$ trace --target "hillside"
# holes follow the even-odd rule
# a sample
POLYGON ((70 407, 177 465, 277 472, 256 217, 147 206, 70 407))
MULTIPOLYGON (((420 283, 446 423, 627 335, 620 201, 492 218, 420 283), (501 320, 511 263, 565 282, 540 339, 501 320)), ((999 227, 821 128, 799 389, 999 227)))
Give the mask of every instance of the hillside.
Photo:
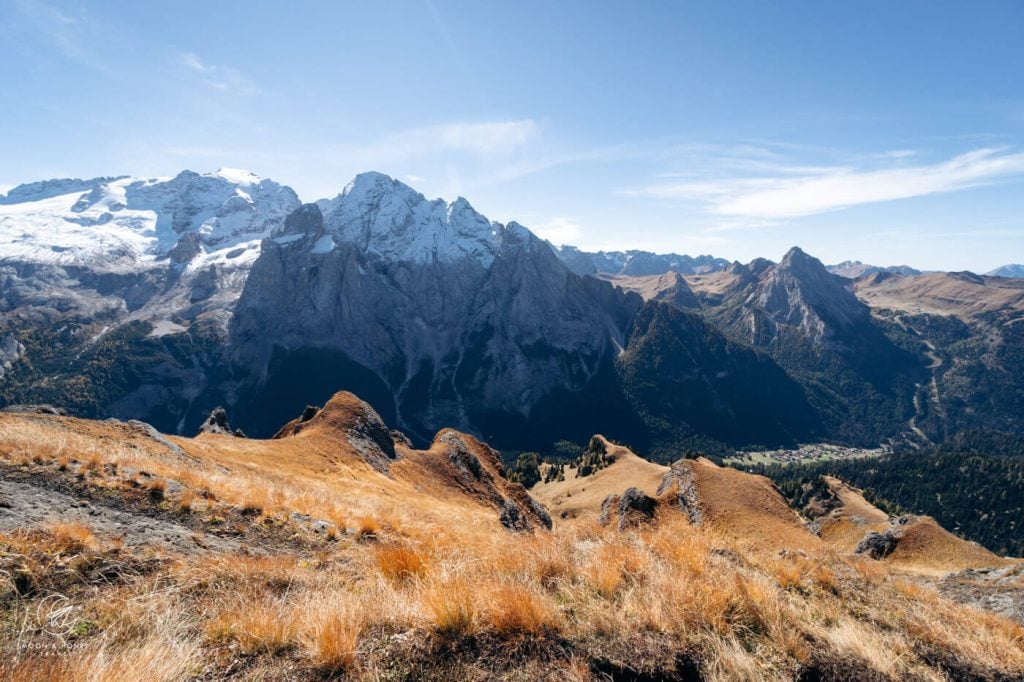
POLYGON ((744 467, 771 477, 798 506, 807 502, 804 489, 822 476, 835 476, 861 489, 871 491, 872 499, 887 502, 898 510, 934 517, 943 526, 1000 554, 1024 557, 1024 543, 1020 532, 1024 495, 1024 462, 1019 456, 997 455, 1000 449, 1014 447, 982 438, 977 444, 957 444, 901 449, 877 459, 833 461, 797 465, 744 467))
POLYGON ((3 642, 15 646, 0 662, 4 679, 310 679, 340 674, 353 679, 483 679, 846 680, 914 678, 1011 679, 1024 674, 1021 624, 952 601, 890 563, 832 551, 808 529, 767 480, 698 460, 680 460, 670 468, 645 463, 623 447, 595 438, 614 459, 587 477, 534 487, 535 500, 553 500, 552 512, 574 504, 578 518, 555 517, 549 532, 547 514, 520 485, 507 482, 495 451, 465 434, 443 429, 425 451, 411 448, 401 434, 387 430, 373 409, 350 394, 337 394, 322 408, 310 407, 266 441, 236 436, 220 413, 195 438, 163 436, 140 422, 85 421, 34 408, 0 414, 0 567, 11 580, 3 584, 3 642), (614 491, 630 523, 600 525, 604 491, 614 491), (73 647, 58 657, 45 652, 66 644, 73 647))
POLYGON ((1024 281, 1001 277, 981 276, 965 273, 933 273, 914 276, 904 276, 880 273, 857 280, 853 286, 858 297, 872 307, 895 310, 905 313, 951 316, 969 322, 990 313, 1005 311, 1019 315, 1024 313, 1024 281))

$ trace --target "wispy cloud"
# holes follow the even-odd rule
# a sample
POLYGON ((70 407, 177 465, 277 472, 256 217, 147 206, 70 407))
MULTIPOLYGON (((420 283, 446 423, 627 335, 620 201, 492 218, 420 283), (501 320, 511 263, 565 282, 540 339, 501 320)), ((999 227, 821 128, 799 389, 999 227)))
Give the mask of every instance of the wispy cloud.
POLYGON ((771 173, 706 180, 678 180, 660 181, 644 187, 626 190, 625 194, 662 200, 700 202, 711 215, 741 220, 770 221, 816 214, 861 205, 936 194, 992 184, 1024 173, 1024 154, 1003 148, 983 148, 964 153, 939 163, 911 165, 894 165, 914 155, 904 149, 878 159, 891 163, 889 167, 834 166, 815 168, 779 166, 771 173))
POLYGON ((196 75, 203 84, 212 89, 236 95, 255 95, 263 92, 248 77, 233 67, 216 65, 204 61, 196 53, 188 52, 180 55, 180 62, 183 67, 196 75))
POLYGON ((109 40, 109 35, 104 35, 101 39, 98 35, 103 27, 93 20, 81 9, 74 12, 67 11, 40 0, 18 0, 14 5, 21 17, 18 28, 38 37, 40 43, 47 46, 61 56, 85 67, 100 71, 108 71, 106 65, 101 62, 90 48, 98 40, 109 40))
POLYGON ((584 229, 578 222, 570 218, 562 217, 554 217, 546 222, 538 224, 533 224, 529 227, 534 233, 558 246, 569 244, 579 244, 584 237, 584 229))
POLYGON ((415 128, 392 134, 376 142, 347 150, 351 154, 358 157, 388 161, 411 158, 437 152, 463 152, 482 157, 492 157, 512 154, 520 151, 539 134, 539 126, 532 119, 520 119, 488 122, 452 122, 415 128))

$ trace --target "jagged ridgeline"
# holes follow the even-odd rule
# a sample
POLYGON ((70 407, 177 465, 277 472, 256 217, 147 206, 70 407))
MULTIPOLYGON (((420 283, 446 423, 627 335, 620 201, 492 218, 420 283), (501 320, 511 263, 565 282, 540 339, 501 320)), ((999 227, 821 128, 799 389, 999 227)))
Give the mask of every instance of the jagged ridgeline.
MULTIPOLYGON (((931 327, 871 311, 870 286, 832 274, 817 260, 794 248, 778 265, 761 259, 746 265, 711 258, 629 252, 594 254, 549 245, 518 223, 496 224, 463 200, 432 200, 378 172, 360 175, 334 198, 302 206, 292 190, 242 171, 225 170, 203 175, 186 171, 171 179, 106 178, 51 181, 16 187, 0 203, 0 403, 56 403, 82 416, 144 419, 169 432, 193 433, 212 408, 223 404, 234 425, 262 437, 310 403, 322 403, 338 390, 352 390, 367 399, 390 426, 402 428, 420 445, 448 425, 481 436, 503 449, 550 451, 556 440, 583 442, 598 430, 651 456, 667 459, 687 446, 713 452, 733 447, 784 445, 823 438, 867 446, 917 429, 927 438, 971 426, 970 405, 991 396, 974 396, 960 377, 944 386, 945 367, 938 372, 923 340, 931 327), (923 395, 933 375, 939 390, 954 390, 958 399, 939 413, 923 395)), ((1019 354, 982 352, 993 336, 972 321, 964 323, 976 367, 996 356, 1013 370, 1019 354)), ((1000 375, 999 391, 1012 391, 1022 372, 1000 375)), ((910 280, 918 276, 873 272, 910 280)))

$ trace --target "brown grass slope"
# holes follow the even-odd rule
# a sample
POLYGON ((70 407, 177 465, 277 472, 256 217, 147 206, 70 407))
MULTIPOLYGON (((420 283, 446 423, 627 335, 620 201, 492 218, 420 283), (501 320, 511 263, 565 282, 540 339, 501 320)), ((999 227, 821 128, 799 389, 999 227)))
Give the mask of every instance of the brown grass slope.
POLYGON ((674 462, 662 493, 674 494, 693 520, 709 525, 718 531, 752 545, 781 549, 820 549, 820 542, 800 517, 788 504, 769 479, 727 467, 721 467, 704 458, 674 462))
POLYGON ((578 518, 597 519, 603 502, 609 495, 620 495, 627 487, 636 487, 650 497, 655 497, 664 477, 669 471, 668 467, 653 463, 638 456, 627 448, 613 443, 600 435, 595 435, 604 444, 606 453, 615 460, 607 467, 598 470, 589 476, 579 477, 575 467, 566 467, 564 480, 536 484, 529 492, 547 506, 552 516, 561 519, 578 518))
POLYGON ((919 314, 952 315, 969 322, 981 314, 1000 311, 1012 311, 1024 314, 1024 280, 973 275, 969 273, 931 273, 913 276, 889 275, 873 275, 857 280, 854 285, 855 294, 869 306, 919 314))
POLYGON ((881 560, 891 567, 912 574, 941 576, 971 568, 986 568, 1006 565, 1012 561, 1000 557, 976 543, 958 537, 940 526, 932 517, 910 515, 891 520, 886 513, 868 502, 860 491, 833 477, 824 477, 837 505, 818 521, 820 537, 830 546, 842 553, 852 553, 867 533, 890 531, 896 538, 895 549, 881 560))
POLYGON ((841 555, 807 531, 766 480, 693 459, 654 469, 620 451, 615 463, 580 482, 619 493, 633 485, 660 496, 655 522, 626 528, 600 527, 590 514, 599 495, 580 488, 579 518, 559 519, 548 532, 524 490, 506 481, 495 451, 470 436, 445 429, 424 452, 389 434, 357 398, 342 394, 266 442, 221 435, 166 439, 141 427, 52 416, 0 414, 0 480, 14 497, 28 490, 55 503, 55 515, 68 513, 70 503, 87 505, 76 523, 9 521, 21 500, 0 498, 0 680, 217 680, 222 679, 491 680, 783 680, 1020 679, 1024 674, 1024 626, 1001 617, 954 603, 881 562, 841 555), (195 533, 198 549, 187 553, 160 540, 171 523, 195 533), (150 542, 122 543, 132 524, 148 528, 150 542), (531 526, 508 522, 510 499, 531 526), (119 524, 95 525, 113 507, 119 524))

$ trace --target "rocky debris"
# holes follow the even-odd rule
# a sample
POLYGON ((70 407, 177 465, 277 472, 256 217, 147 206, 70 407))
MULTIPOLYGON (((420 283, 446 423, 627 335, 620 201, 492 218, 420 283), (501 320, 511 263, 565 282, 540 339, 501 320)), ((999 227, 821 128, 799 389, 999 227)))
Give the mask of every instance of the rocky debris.
POLYGON ((854 553, 868 556, 873 559, 881 559, 892 553, 895 549, 898 543, 898 537, 890 528, 885 531, 880 533, 876 531, 869 531, 855 548, 854 553))
POLYGON ((226 411, 223 407, 219 406, 212 410, 207 418, 200 427, 197 435, 202 434, 210 434, 233 435, 237 437, 245 437, 244 433, 238 429, 232 429, 228 420, 226 411))
MULTIPOLYGON (((169 440, 153 426, 145 422, 137 420, 129 420, 126 425, 142 435, 163 446, 174 456, 183 458, 193 461, 197 460, 177 445, 169 440)), ((236 430, 235 435, 239 435, 241 432, 236 430)))
POLYGON ((242 548, 241 542, 197 532, 181 524, 168 520, 118 509, 97 501, 91 503, 55 490, 20 481, 0 479, 0 495, 7 503, 7 508, 0 508, 0 531, 18 530, 60 522, 85 524, 96 534, 122 537, 127 547, 161 546, 180 554, 192 555, 205 550, 236 551, 242 548))
POLYGON ((319 413, 321 409, 320 407, 311 405, 307 405, 304 409, 302 413, 299 418, 299 423, 304 423, 309 421, 319 413))
POLYGON ((968 569, 946 576, 936 584, 939 592, 957 602, 971 605, 1017 621, 1024 624, 1024 563, 1017 563, 1008 566, 989 568, 968 569))
POLYGON ((602 502, 600 518, 600 524, 608 526, 616 516, 618 520, 618 531, 623 531, 630 527, 637 526, 654 518, 658 502, 645 494, 637 488, 631 487, 624 491, 622 495, 610 495, 602 502))
POLYGON ((59 416, 68 416, 68 412, 63 408, 53 406, 46 404, 19 404, 17 405, 12 405, 0 408, 0 411, 4 412, 20 414, 35 414, 59 416))

